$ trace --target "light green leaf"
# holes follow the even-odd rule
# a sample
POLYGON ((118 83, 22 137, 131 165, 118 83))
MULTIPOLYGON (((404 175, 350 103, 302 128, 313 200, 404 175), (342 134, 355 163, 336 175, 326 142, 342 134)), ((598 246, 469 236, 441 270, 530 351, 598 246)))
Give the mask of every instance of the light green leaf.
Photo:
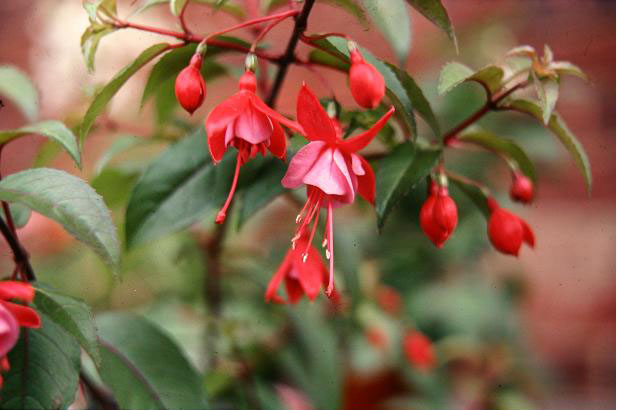
POLYGON ((329 4, 333 6, 338 7, 346 11, 350 14, 354 16, 362 26, 366 27, 368 22, 364 10, 356 2, 355 0, 320 0, 321 2, 329 4))
POLYGON ((506 57, 510 57, 514 56, 519 57, 526 57, 532 59, 538 58, 535 49, 531 46, 527 45, 523 45, 521 46, 517 46, 510 50, 506 53, 506 57))
POLYGON ((448 14, 444 6, 442 5, 441 0, 406 0, 411 6, 444 31, 453 42, 458 53, 458 45, 456 36, 448 14))
POLYGON ((576 76, 585 80, 588 81, 587 75, 577 66, 571 63, 564 61, 558 61, 550 64, 548 69, 552 69, 560 75, 571 75, 576 76))
POLYGON ((378 163, 378 167, 376 175, 376 188, 377 186, 375 207, 377 215, 378 228, 381 229, 384 225, 387 217, 398 201, 410 191, 417 184, 428 175, 436 163, 441 154, 441 150, 433 149, 421 149, 408 142, 399 145, 378 163))
POLYGON ((126 66, 114 76, 110 82, 98 92, 85 115, 80 130, 80 140, 82 144, 96 118, 101 114, 111 99, 130 77, 146 64, 169 48, 168 44, 163 43, 154 45, 145 50, 132 62, 126 66))
MULTIPOLYGON (((15 203, 10 203, 9 207, 14 225, 17 228, 21 228, 25 226, 31 216, 31 210, 27 207, 21 204, 15 203)), ((0 211, 0 217, 6 221, 5 215, 3 211, 0 211)))
POLYGON ((185 6, 188 0, 170 0, 170 7, 171 13, 175 16, 179 16, 182 10, 185 6))
POLYGON ((90 356, 96 365, 100 366, 100 361, 99 346, 94 318, 89 307, 84 301, 67 296, 56 292, 47 287, 36 285, 36 292, 34 304, 38 312, 43 313, 68 333, 74 337, 83 348, 90 356))
POLYGON ((81 169, 81 159, 79 149, 75 135, 60 121, 52 120, 32 124, 18 129, 0 131, 0 144, 2 144, 25 135, 36 134, 46 136, 64 148, 75 162, 81 169))
MULTIPOLYGON (((212 7, 216 9, 216 10, 220 9, 240 19, 244 18, 244 12, 242 8, 237 4, 227 3, 217 6, 218 0, 192 0, 192 2, 207 5, 212 7)), ((142 0, 136 9, 129 14, 132 15, 140 13, 148 9, 153 6, 169 3, 171 0, 142 0)))
POLYGON ((443 67, 440 73, 438 85, 438 93, 442 95, 450 91, 457 86, 466 81, 474 81, 482 84, 492 95, 501 88, 501 82, 503 78, 503 69, 494 65, 487 66, 475 72, 470 68, 460 63, 454 62, 450 62, 443 67))
POLYGON ((92 1, 84 1, 83 4, 84 9, 86 10, 89 16, 90 21, 93 22, 97 20, 97 12, 99 11, 106 15, 106 16, 113 17, 117 16, 117 11, 116 0, 94 0, 92 1))
POLYGON ((386 1, 376 0, 363 0, 363 4, 368 11, 376 25, 383 34, 390 44, 399 60, 401 66, 405 64, 411 45, 411 34, 410 19, 405 5, 404 0, 390 0, 386 1))
MULTIPOLYGON (((582 145, 577 138, 571 131, 557 112, 553 112, 546 126, 554 133, 574 159, 577 166, 584 177, 588 193, 591 193, 592 183, 592 178, 591 169, 588 157, 582 145)), ((542 108, 535 102, 524 99, 519 99, 508 102, 505 106, 508 108, 531 115, 541 122, 543 122, 543 117, 542 108)))
POLYGON ((114 268, 118 266, 120 253, 114 225, 109 211, 98 194, 84 181, 63 171, 46 168, 36 168, 12 174, 0 180, 0 200, 20 203, 39 213, 52 219, 61 224, 65 229, 79 240, 90 246, 103 260, 114 268))
POLYGON ((122 409, 166 409, 170 410, 181 409, 209 409, 203 392, 201 379, 174 341, 162 331, 148 321, 135 315, 124 313, 108 313, 97 318, 101 343, 102 364, 100 370, 101 378, 111 390, 122 409))
POLYGON ((147 143, 150 141, 148 140, 141 139, 131 135, 125 135, 115 139, 111 145, 101 154, 94 168, 95 169, 94 174, 99 175, 110 161, 119 154, 141 144, 147 143))
POLYGON ((516 143, 512 140, 500 137, 488 131, 480 129, 468 129, 462 133, 456 138, 460 141, 476 144, 496 153, 504 155, 509 160, 513 161, 518 168, 535 183, 537 179, 535 168, 533 164, 523 149, 516 143))
POLYGON ((201 219, 207 211, 214 209, 223 204, 230 186, 235 162, 235 154, 227 155, 216 167, 212 162, 208 151, 204 129, 200 127, 191 135, 183 139, 153 161, 148 167, 133 189, 126 211, 126 243, 128 248, 155 238, 159 236, 177 231, 187 227, 201 219))
POLYGON ((82 54, 86 63, 87 68, 89 72, 93 72, 95 68, 95 56, 100 40, 106 35, 117 30, 113 27, 104 24, 94 23, 86 29, 82 35, 80 43, 82 54))
POLYGON ((39 109, 38 92, 28 77, 22 72, 16 68, 11 66, 0 66, 0 94, 6 97, 16 104, 28 120, 33 121, 37 118, 39 109))
POLYGON ((42 323, 40 329, 28 329, 22 328, 18 342, 8 355, 11 368, 7 373, 3 374, 4 383, 0 403, 0 408, 7 409, 39 410, 58 409, 66 409, 74 400, 78 385, 78 376, 80 365, 80 349, 78 343, 58 325, 44 314, 40 313, 42 323))

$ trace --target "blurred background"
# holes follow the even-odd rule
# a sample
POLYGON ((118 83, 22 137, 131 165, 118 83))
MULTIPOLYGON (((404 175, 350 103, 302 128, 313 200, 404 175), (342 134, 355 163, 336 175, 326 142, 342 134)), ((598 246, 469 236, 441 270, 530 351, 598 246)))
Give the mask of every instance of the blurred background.
MULTIPOLYGON (((504 164, 478 151, 452 157, 452 165, 462 173, 482 179, 502 194, 504 203, 531 223, 538 237, 536 250, 524 249, 519 259, 502 256, 487 245, 485 220, 458 190, 451 192, 460 206, 461 224, 448 244, 439 251, 422 235, 416 218, 426 190, 418 188, 400 205, 379 237, 370 208, 363 206, 337 213, 337 270, 348 305, 344 313, 332 314, 325 299, 288 308, 263 304, 263 289, 286 250, 296 210, 283 200, 276 201, 227 239, 223 253, 223 304, 215 323, 217 338, 204 337, 212 313, 202 297, 203 273, 208 267, 200 249, 211 228, 212 214, 200 226, 141 247, 124 256, 122 282, 115 281, 98 260, 53 223, 35 214, 20 233, 41 279, 92 304, 96 311, 131 309, 144 314, 173 335, 204 375, 204 383, 211 396, 223 403, 257 400, 263 408, 320 409, 339 403, 346 409, 614 409, 615 400, 615 2, 564 0, 444 1, 461 46, 458 55, 443 34, 412 10, 412 48, 406 66, 429 98, 445 131, 482 105, 483 91, 473 84, 463 85, 444 98, 435 92, 439 70, 447 62, 455 60, 476 68, 499 60, 513 45, 552 46, 556 59, 574 62, 590 76, 590 84, 570 76, 562 81, 558 110, 589 153, 595 183, 589 197, 577 168, 554 137, 532 120, 513 114, 492 113, 482 124, 501 135, 519 140, 537 166, 539 180, 537 200, 529 207, 511 204, 506 196, 510 178, 504 164), (401 335, 416 327, 434 341, 439 365, 429 372, 417 370, 403 358, 401 335), (400 309, 388 310, 384 297, 402 300, 400 309)), ((0 64, 14 64, 32 77, 41 95, 41 116, 78 124, 95 90, 147 46, 160 40, 156 35, 125 30, 103 38, 96 58, 97 72, 88 75, 78 41, 89 22, 79 0, 3 0, 0 4, 0 64)), ((139 101, 148 69, 144 69, 120 90, 85 145, 84 171, 76 170, 61 153, 50 163, 91 181, 112 209, 119 226, 123 223, 127 194, 142 169, 164 146, 155 144, 115 157, 104 176, 95 166, 101 155, 117 137, 130 134, 144 139, 161 129, 149 104, 140 112, 139 101)), ((344 30, 380 58, 396 60, 380 33, 363 25, 335 5, 318 3, 309 20, 309 32, 344 30)), ((292 67, 278 102, 279 111, 293 115, 298 84, 306 80, 320 95, 327 95, 329 82, 343 106, 353 106, 344 75, 323 68, 323 79, 302 68, 292 67)), ((43 139, 28 137, 11 144, 4 150, 1 172, 5 175, 46 160, 43 139)), ((192 3, 187 13, 189 26, 204 33, 235 24, 232 17, 192 3)), ((233 75, 209 83, 206 103, 190 118, 177 110, 179 120, 196 124, 236 85, 233 75)), ((166 7, 153 7, 133 20, 159 26, 176 27, 166 7)), ((0 110, 0 129, 14 128, 26 123, 16 108, 8 105, 0 110)), ((289 21, 276 28, 266 42, 282 51, 290 29, 289 21)), ((10 251, 1 245, 2 275, 10 274, 10 251)), ((125 17, 133 6, 131 1, 119 1, 120 15, 125 17)), ((242 55, 229 55, 224 60, 242 65, 242 55)))

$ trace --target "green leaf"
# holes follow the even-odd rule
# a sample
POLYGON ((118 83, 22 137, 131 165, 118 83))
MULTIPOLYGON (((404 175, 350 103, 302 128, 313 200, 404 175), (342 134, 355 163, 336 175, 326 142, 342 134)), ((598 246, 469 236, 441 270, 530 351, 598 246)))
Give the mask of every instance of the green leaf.
POLYGON ((0 94, 6 97, 16 104, 28 120, 34 121, 38 115, 39 104, 37 91, 30 79, 22 72, 16 68, 11 66, 0 66, 0 94))
MULTIPOLYGON (((218 5, 219 0, 192 0, 192 2, 207 5, 215 8, 215 10, 220 9, 240 19, 244 18, 244 12, 241 6, 237 4, 229 3, 218 5)), ((153 6, 169 3, 171 0, 144 0, 139 3, 139 5, 130 15, 138 14, 148 9, 153 6)))
MULTIPOLYGON (((553 112, 546 126, 554 133, 574 159, 577 166, 584 177, 588 193, 591 193, 592 183, 592 178, 591 169, 588 157, 582 145, 574 134, 569 129, 558 113, 553 112)), ((542 108, 536 103, 532 101, 524 99, 517 99, 506 104, 506 107, 511 109, 531 115, 539 121, 543 123, 543 117, 542 108)))
POLYGON ((464 193, 481 212, 484 216, 488 219, 490 215, 490 211, 488 207, 487 201, 487 197, 481 189, 474 185, 463 182, 463 180, 460 180, 453 177, 449 178, 450 183, 452 183, 464 193))
POLYGON ((441 0, 406 0, 410 5, 437 26, 445 32, 452 41, 458 53, 458 45, 456 36, 448 14, 444 6, 442 5, 441 0))
POLYGON ((185 6, 188 0, 170 0, 170 7, 171 13, 175 16, 179 16, 182 10, 185 6))
POLYGON ((458 62, 450 62, 443 67, 440 73, 438 85, 438 93, 441 95, 447 93, 457 86, 466 81, 474 81, 479 83, 485 87, 492 95, 501 88, 501 83, 504 73, 502 68, 492 65, 487 66, 475 72, 470 68, 458 62))
POLYGON ((94 72, 95 66, 94 62, 95 56, 100 40, 106 35, 117 30, 112 26, 98 23, 94 23, 86 29, 82 35, 80 43, 82 54, 86 63, 87 68, 89 72, 94 72))
POLYGON ((100 174, 110 161, 119 154, 139 145, 144 144, 150 142, 147 140, 141 139, 131 135, 126 135, 115 139, 111 145, 101 154, 94 168, 95 169, 94 174, 100 174))
POLYGON ((99 11, 109 17, 114 17, 117 15, 117 11, 116 0, 95 0, 91 1, 84 1, 83 4, 84 9, 86 10, 89 16, 89 19, 93 22, 97 20, 97 12, 99 11))
POLYGON ((411 45, 411 32, 410 21, 405 4, 403 0, 391 0, 387 1, 377 0, 363 0, 363 4, 368 11, 376 25, 391 45, 401 65, 403 65, 407 59, 411 45))
POLYGON ((65 229, 79 240, 90 246, 103 260, 114 268, 118 266, 120 253, 114 225, 109 211, 98 194, 84 181, 63 171, 46 168, 37 168, 14 173, 0 180, 0 200, 20 203, 39 213, 52 219, 61 224, 65 229))
POLYGON ((235 162, 235 154, 227 155, 216 167, 212 162, 208 151, 204 129, 200 126, 194 133, 174 145, 151 163, 136 184, 130 197, 126 212, 126 243, 128 248, 155 238, 159 236, 177 231, 187 227, 201 219, 208 210, 212 210, 223 204, 230 186, 235 162))
POLYGON ((94 318, 89 307, 84 301, 60 294, 46 287, 35 285, 36 293, 34 301, 34 305, 38 312, 44 313, 50 319, 75 338, 77 341, 90 356, 96 365, 100 366, 100 361, 99 346, 94 318))
MULTIPOLYGON (((31 215, 31 210, 27 207, 21 204, 15 203, 10 203, 9 207, 15 228, 20 228, 24 227, 27 223, 31 215)), ((4 220, 6 220, 4 212, 0 210, 0 217, 4 220)))
POLYGON ((91 182, 91 186, 97 193, 101 195, 105 203, 108 207, 113 208, 119 205, 126 205, 132 189, 139 176, 138 172, 121 168, 107 167, 102 170, 91 182))
POLYGON ((81 169, 81 161, 79 149, 75 135, 60 121, 53 120, 49 120, 33 124, 17 129, 0 131, 0 144, 3 144, 19 137, 32 134, 37 134, 45 136, 56 142, 66 150, 77 165, 81 169))
POLYGON ((368 22, 364 10, 356 2, 355 0, 320 0, 321 2, 329 4, 333 6, 338 7, 346 11, 357 19, 359 23, 366 27, 368 22))
POLYGON ((170 45, 163 43, 154 45, 144 51, 132 62, 126 66, 115 75, 110 82, 97 93, 86 113, 80 128, 80 141, 83 142, 95 120, 103 111, 111 99, 130 77, 151 60, 167 50, 170 45))
POLYGON ((135 315, 124 313, 108 313, 97 318, 101 343, 102 364, 100 370, 101 378, 113 393, 122 409, 205 409, 209 408, 204 396, 201 379, 179 348, 170 337, 148 321, 135 315))
POLYGON ((559 84, 556 79, 548 77, 540 80, 533 70, 531 73, 538 98, 540 99, 542 111, 542 118, 545 125, 547 125, 550 119, 550 117, 554 109, 558 98, 559 90, 559 84))
POLYGON ((405 71, 398 68, 388 63, 385 64, 394 72, 405 91, 415 110, 430 127, 436 136, 441 136, 440 126, 429 102, 424 95, 424 94, 413 78, 405 71))
POLYGON ((413 144, 406 142, 399 145, 387 156, 379 162, 378 169, 376 175, 376 201, 375 205, 377 216, 377 221, 379 229, 383 228, 386 219, 389 214, 398 201, 410 191, 413 187, 427 176, 435 165, 438 159, 441 154, 441 150, 414 148, 413 144))
POLYGON ((40 313, 42 324, 39 329, 21 329, 19 340, 13 349, 9 352, 8 357, 11 367, 8 373, 3 374, 4 384, 0 401, 0 407, 4 409, 23 409, 33 410, 66 409, 74 400, 78 385, 78 376, 80 365, 80 349, 78 343, 58 325, 44 314, 40 313))
POLYGON ((558 61, 550 64, 548 69, 552 69, 560 75, 571 75, 576 76, 585 80, 588 81, 587 75, 577 66, 569 62, 563 61, 558 61))
POLYGON ((459 141, 472 143, 483 147, 489 150, 505 156, 509 160, 513 161, 518 168, 535 183, 537 179, 535 168, 533 164, 523 149, 512 140, 500 137, 488 131, 480 129, 471 129, 464 132, 457 137, 459 141))
POLYGON ((254 181, 242 189, 242 200, 240 208, 240 215, 238 225, 240 227, 251 217, 277 197, 287 190, 282 186, 281 181, 287 169, 287 164, 275 158, 269 158, 256 174, 254 181))

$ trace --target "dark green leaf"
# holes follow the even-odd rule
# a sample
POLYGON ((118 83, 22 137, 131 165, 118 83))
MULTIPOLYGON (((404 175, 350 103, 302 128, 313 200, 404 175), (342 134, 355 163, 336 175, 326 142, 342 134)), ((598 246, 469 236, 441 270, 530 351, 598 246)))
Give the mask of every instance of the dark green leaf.
POLYGON ((450 178, 449 181, 462 191, 478 208, 487 219, 490 215, 490 211, 488 207, 486 195, 477 186, 466 183, 461 180, 453 178, 450 178))
POLYGON ((103 111, 111 99, 130 77, 146 64, 169 48, 168 44, 163 43, 154 45, 145 50, 132 62, 119 71, 109 83, 98 92, 85 115, 80 130, 80 141, 83 142, 95 120, 103 111))
POLYGON ((117 206, 126 204, 132 189, 139 176, 138 172, 121 168, 107 167, 100 172, 91 182, 92 188, 101 196, 108 207, 113 208, 117 206))
POLYGON ((126 313, 109 313, 97 318, 101 343, 102 364, 100 370, 101 377, 123 409, 170 409, 205 409, 209 407, 205 399, 200 378, 183 353, 169 336, 145 319, 126 313))
POLYGON ((25 135, 36 134, 42 135, 47 137, 61 145, 69 154, 75 162, 81 169, 81 161, 79 149, 75 135, 61 122, 54 120, 49 120, 33 124, 17 129, 0 131, 0 144, 2 144, 25 135))
POLYGON ((84 181, 63 171, 46 168, 36 168, 12 174, 0 180, 0 200, 20 203, 39 213, 52 219, 61 224, 65 229, 79 240, 90 246, 97 253, 113 268, 118 267, 120 252, 114 225, 109 211, 98 194, 84 181))
POLYGON ((379 230, 383 227, 386 219, 389 214, 398 201, 418 183, 428 176, 430 172, 435 165, 441 153, 441 150, 433 149, 426 149, 414 148, 413 144, 407 142, 399 145, 387 156, 379 162, 376 178, 377 182, 376 201, 375 206, 377 215, 377 219, 379 230))
POLYGON ((459 141, 474 143, 494 152, 504 155, 510 160, 514 162, 519 169, 535 183, 537 178, 534 165, 521 147, 512 140, 500 137, 488 131, 479 129, 471 129, 462 133, 458 137, 459 141))
POLYGON ((200 127, 193 134, 177 143, 150 164, 133 189, 126 212, 126 243, 129 248, 162 235, 183 229, 198 221, 208 211, 220 206, 224 201, 230 186, 235 162, 235 154, 227 155, 216 167, 212 162, 208 150, 204 129, 200 127))
POLYGON ((363 4, 370 14, 376 25, 386 38, 393 49, 401 65, 403 65, 407 59, 411 45, 411 34, 410 19, 408 15, 404 0, 390 0, 386 1, 378 0, 363 0, 363 4))
POLYGON ((80 365, 80 349, 78 343, 58 325, 44 314, 40 314, 43 323, 39 329, 21 329, 19 340, 15 347, 9 352, 8 357, 11 367, 9 373, 3 374, 4 384, 1 397, 0 408, 9 409, 47 410, 52 409, 66 409, 74 400, 78 385, 78 376, 80 365))
MULTIPOLYGON (((574 134, 569 129, 561 117, 555 112, 553 112, 547 126, 557 137, 574 159, 576 164, 580 170, 584 177, 588 193, 591 193, 592 183, 592 178, 591 169, 588 157, 582 145, 574 134)), ((543 122, 542 108, 536 103, 532 101, 524 99, 517 99, 507 103, 505 107, 528 114, 536 118, 538 121, 543 122)))
POLYGON ((466 81, 474 81, 481 84, 492 94, 500 89, 503 76, 503 69, 494 65, 487 66, 475 72, 470 68, 460 63, 454 62, 450 62, 443 67, 440 73, 438 85, 438 93, 442 95, 450 91, 460 84, 466 81))
POLYGON ((36 89, 28 77, 15 67, 7 66, 0 66, 0 94, 6 97, 16 104, 28 120, 34 121, 38 115, 38 94, 36 89))
POLYGON ((406 0, 411 6, 444 31, 453 42, 458 53, 458 48, 457 39, 454 30, 447 12, 444 6, 442 5, 441 0, 406 0))
POLYGON ((43 313, 68 333, 73 336, 93 360, 96 365, 100 366, 100 361, 99 346, 94 318, 89 307, 84 301, 60 294, 47 287, 37 285, 34 305, 38 312, 43 313))

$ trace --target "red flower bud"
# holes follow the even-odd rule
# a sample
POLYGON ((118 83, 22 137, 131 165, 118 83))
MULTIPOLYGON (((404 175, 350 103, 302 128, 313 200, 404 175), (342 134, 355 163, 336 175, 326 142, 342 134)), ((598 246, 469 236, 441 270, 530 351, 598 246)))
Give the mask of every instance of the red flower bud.
POLYGON ((376 295, 376 299, 379 306, 385 311, 391 314, 396 315, 401 312, 403 306, 403 302, 400 294, 395 289, 388 286, 380 286, 377 291, 376 295))
POLYGON ((194 54, 188 66, 181 71, 176 78, 175 87, 175 93, 178 101, 185 110, 191 114, 198 108, 201 106, 206 95, 206 83, 201 75, 200 70, 202 63, 202 58, 201 54, 194 54))
POLYGON ((419 369, 424 371, 432 369, 436 363, 436 358, 434 348, 432 342, 425 335, 418 331, 410 331, 405 336, 403 342, 403 347, 406 358, 411 365, 419 369))
POLYGON ((375 67, 370 64, 366 63, 359 51, 357 49, 353 49, 350 54, 351 58, 351 67, 349 73, 349 81, 351 93, 355 101, 362 107, 370 109, 377 107, 384 96, 385 92, 385 82, 383 76, 377 71, 375 67))
POLYGON ((510 192, 510 196, 514 201, 518 201, 524 203, 530 203, 533 197, 534 189, 532 181, 526 176, 516 171, 513 175, 513 180, 510 192))
POLYGON ((498 250, 503 253, 518 256, 520 248, 523 242, 527 243, 530 247, 534 247, 535 243, 535 237, 533 232, 526 222, 516 215, 500 207, 494 199, 488 198, 488 204, 491 214, 488 223, 488 234, 492 244, 498 250))
POLYGON ((423 205, 420 212, 420 223, 421 227, 424 232, 438 248, 441 248, 448 239, 456 227, 458 220, 457 208, 456 204, 450 196, 446 187, 438 187, 432 182, 431 193, 423 205))

